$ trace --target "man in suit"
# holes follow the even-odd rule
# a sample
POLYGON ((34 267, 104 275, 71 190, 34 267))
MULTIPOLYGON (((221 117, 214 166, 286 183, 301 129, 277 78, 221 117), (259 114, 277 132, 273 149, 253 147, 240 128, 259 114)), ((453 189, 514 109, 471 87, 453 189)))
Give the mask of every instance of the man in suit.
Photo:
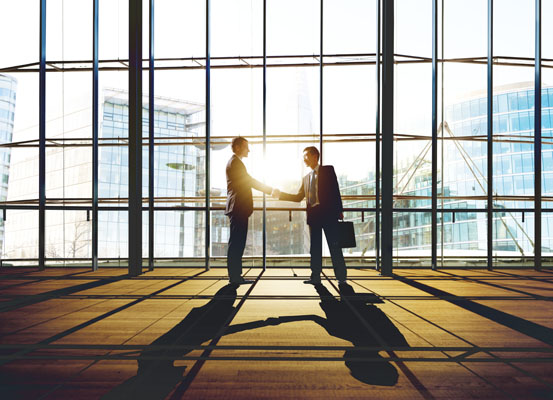
POLYGON ((267 194, 271 194, 272 188, 256 180, 249 175, 241 159, 248 156, 250 151, 247 139, 240 137, 235 137, 232 142, 232 147, 233 155, 228 162, 226 167, 227 193, 226 209, 225 214, 230 218, 230 235, 228 244, 227 263, 230 284, 242 284, 253 283, 253 281, 245 280, 242 276, 242 258, 246 242, 249 216, 253 213, 253 201, 251 189, 256 189, 267 194))
POLYGON ((288 194, 275 189, 272 197, 277 197, 281 200, 299 202, 306 198, 307 206, 307 223, 310 230, 311 278, 303 283, 317 285, 321 283, 320 276, 322 270, 322 231, 324 230, 330 252, 336 278, 340 284, 345 284, 347 276, 346 267, 342 251, 339 243, 338 220, 343 218, 343 208, 337 178, 333 167, 319 165, 319 151, 315 146, 305 147, 303 154, 304 162, 312 171, 303 178, 301 187, 296 194, 288 194))

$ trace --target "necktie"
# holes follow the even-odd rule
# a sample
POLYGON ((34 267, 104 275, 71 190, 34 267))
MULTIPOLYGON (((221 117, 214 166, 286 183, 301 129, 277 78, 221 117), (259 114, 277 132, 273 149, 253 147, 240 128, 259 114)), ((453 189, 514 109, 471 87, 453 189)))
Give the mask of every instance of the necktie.
POLYGON ((313 206, 316 202, 316 175, 315 171, 312 171, 310 178, 309 195, 309 204, 313 206))

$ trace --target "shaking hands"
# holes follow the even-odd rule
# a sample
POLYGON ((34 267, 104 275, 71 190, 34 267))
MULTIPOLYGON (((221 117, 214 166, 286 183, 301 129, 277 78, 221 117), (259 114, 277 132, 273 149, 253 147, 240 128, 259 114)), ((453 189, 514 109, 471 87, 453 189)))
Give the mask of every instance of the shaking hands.
POLYGON ((281 193, 279 189, 273 188, 271 196, 275 199, 279 199, 279 197, 281 193))

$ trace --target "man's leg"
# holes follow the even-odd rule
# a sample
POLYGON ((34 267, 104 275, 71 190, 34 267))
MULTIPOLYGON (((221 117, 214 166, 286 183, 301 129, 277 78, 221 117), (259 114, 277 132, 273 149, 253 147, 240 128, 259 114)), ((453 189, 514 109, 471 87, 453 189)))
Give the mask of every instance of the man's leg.
POLYGON ((320 282, 321 277, 322 265, 322 227, 319 225, 309 225, 310 233, 310 252, 311 258, 310 262, 311 272, 311 281, 315 282, 320 282))
POLYGON ((329 221, 323 225, 324 230, 328 245, 336 278, 340 282, 345 282, 347 278, 347 274, 345 262, 343 255, 342 249, 339 244, 339 240, 338 221, 329 221))
POLYGON ((248 217, 230 215, 230 233, 228 245, 227 262, 228 273, 230 281, 237 281, 241 279, 242 271, 242 258, 246 242, 248 226, 248 217))

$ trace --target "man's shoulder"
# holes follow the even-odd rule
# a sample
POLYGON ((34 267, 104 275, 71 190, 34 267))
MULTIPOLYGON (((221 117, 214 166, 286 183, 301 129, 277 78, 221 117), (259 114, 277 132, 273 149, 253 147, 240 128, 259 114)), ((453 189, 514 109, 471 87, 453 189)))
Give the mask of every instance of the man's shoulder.
POLYGON ((240 158, 233 154, 229 160, 227 164, 227 168, 229 168, 233 166, 243 165, 242 160, 241 162, 240 158))
POLYGON ((322 172, 334 172, 334 167, 331 165, 320 165, 319 167, 319 171, 322 172))

